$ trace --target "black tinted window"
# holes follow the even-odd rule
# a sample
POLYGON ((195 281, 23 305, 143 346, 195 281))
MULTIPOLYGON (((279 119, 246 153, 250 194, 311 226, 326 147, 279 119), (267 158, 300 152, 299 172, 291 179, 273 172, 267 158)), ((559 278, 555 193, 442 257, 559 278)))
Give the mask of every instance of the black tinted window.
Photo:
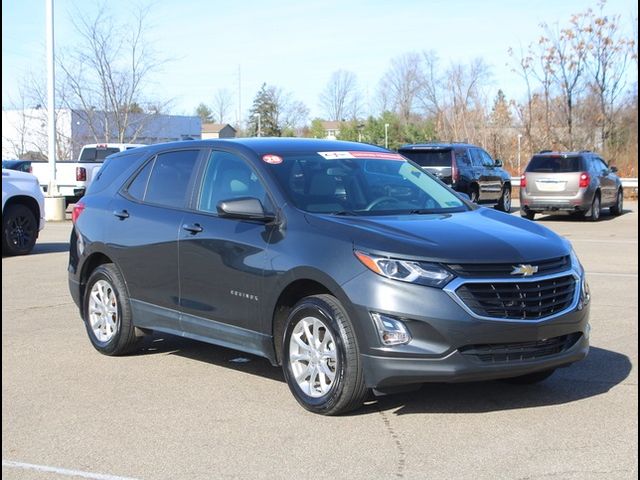
POLYGON ((472 162, 473 166, 479 166, 477 167, 483 166, 483 160, 481 150, 480 150, 476 148, 472 148, 474 149, 470 149, 471 156, 472 158, 472 162))
POLYGON ((557 156, 534 156, 529 163, 526 169, 527 172, 549 172, 564 173, 585 171, 584 164, 582 157, 578 156, 565 157, 557 156))
POLYGON ((204 178, 198 206, 199 210, 210 212, 217 212, 217 205, 220 201, 243 197, 251 197, 259 199, 266 208, 268 203, 266 191, 255 173, 245 161, 233 154, 219 151, 213 151, 209 159, 204 178))
POLYGON ((451 150, 449 149, 435 150, 401 150, 400 153, 421 166, 426 167, 440 167, 451 166, 452 159, 451 150))
POLYGON ((144 197, 145 202, 174 207, 181 208, 186 205, 186 196, 190 178, 193 172, 199 152, 196 150, 189 150, 164 153, 157 156, 151 173, 144 197))
POLYGON ((93 176, 87 193, 95 193, 103 190, 107 187, 130 167, 132 166, 139 157, 138 155, 124 155, 126 156, 113 157, 106 160, 99 169, 98 171, 93 173, 93 176))
POLYGON ((467 165, 467 166, 471 165, 471 161, 468 154, 467 150, 456 150, 455 153, 456 159, 459 165, 467 165))
POLYGON ((127 190, 128 194, 134 198, 139 200, 143 200, 147 187, 149 176, 152 169, 154 161, 149 161, 145 166, 138 174, 133 181, 129 186, 127 190))
POLYGON ((120 148, 96 148, 92 147, 83 149, 79 162, 91 162, 102 161, 108 156, 120 152, 120 148))

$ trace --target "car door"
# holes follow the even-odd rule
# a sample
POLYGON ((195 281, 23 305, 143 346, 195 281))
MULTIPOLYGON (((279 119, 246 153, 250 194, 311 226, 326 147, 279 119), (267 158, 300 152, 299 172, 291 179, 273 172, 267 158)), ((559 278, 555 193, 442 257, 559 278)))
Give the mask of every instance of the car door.
POLYGON ((149 159, 111 203, 109 209, 113 214, 107 229, 107 243, 116 263, 123 273, 131 299, 136 325, 157 328, 163 327, 174 329, 179 326, 178 232, 187 203, 199 153, 199 149, 187 149, 160 153, 149 159))
POLYGON ((251 332, 259 331, 260 310, 263 303, 261 295, 261 282, 264 266, 266 251, 273 228, 260 221, 226 218, 219 216, 216 207, 220 201, 243 197, 258 198, 267 210, 272 210, 271 202, 263 183, 254 170, 245 159, 236 154, 220 150, 212 150, 205 163, 198 192, 193 201, 193 209, 184 217, 180 235, 179 246, 182 324, 183 329, 193 335, 216 339, 227 345, 241 343, 244 350, 261 349, 258 344, 268 338, 251 332))
POLYGON ((498 201, 502 192, 502 183, 501 170, 495 165, 495 161, 484 149, 478 149, 481 157, 484 169, 483 174, 484 178, 484 182, 485 199, 492 201, 498 201))
POLYGON ((596 168, 599 173, 602 196, 602 204, 609 206, 614 204, 616 200, 617 188, 616 176, 615 175, 605 161, 599 157, 595 157, 594 160, 596 168))
POLYGON ((485 171, 481 150, 477 148, 471 148, 469 151, 471 158, 471 169, 473 177, 473 181, 478 185, 478 201, 487 201, 487 195, 486 188, 487 190, 485 171))

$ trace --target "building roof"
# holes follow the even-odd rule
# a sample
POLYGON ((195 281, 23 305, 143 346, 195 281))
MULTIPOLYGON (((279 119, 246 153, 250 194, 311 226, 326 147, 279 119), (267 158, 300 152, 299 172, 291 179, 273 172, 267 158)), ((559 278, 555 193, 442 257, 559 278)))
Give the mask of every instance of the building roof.
POLYGON ((203 123, 202 126, 202 133, 218 133, 224 129, 226 127, 230 127, 234 132, 238 131, 228 123, 203 123))
POLYGON ((321 123, 324 129, 327 130, 339 130, 342 122, 336 121, 322 121, 321 123))

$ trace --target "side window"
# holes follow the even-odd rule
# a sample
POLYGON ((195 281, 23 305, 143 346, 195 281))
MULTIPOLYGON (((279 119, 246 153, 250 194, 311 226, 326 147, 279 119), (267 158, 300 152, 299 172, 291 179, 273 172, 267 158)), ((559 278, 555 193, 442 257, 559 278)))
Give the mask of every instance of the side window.
POLYGON ((474 148, 469 150, 471 154, 472 161, 472 165, 476 167, 480 167, 483 166, 483 162, 481 150, 479 149, 474 148))
POLYGON ((213 151, 208 161, 204 175, 198 205, 199 210, 207 212, 217 213, 217 206, 220 201, 244 197, 252 197, 260 200, 267 210, 271 207, 264 187, 255 173, 243 159, 231 153, 219 151, 213 151))
POLYGON ((482 162, 483 166, 488 167, 492 166, 496 163, 495 162, 487 152, 483 150, 479 150, 480 154, 482 158, 482 162))
POLYGON ((199 154, 199 150, 185 150, 159 154, 156 158, 149 179, 144 197, 145 202, 177 208, 182 208, 186 206, 188 185, 195 166, 199 154))
POLYGON ((598 157, 596 157, 595 161, 597 166, 597 170, 603 174, 608 174, 609 172, 609 167, 604 160, 598 157))
POLYGON ((144 196, 146 192, 149 177, 152 170, 155 158, 148 162, 144 167, 136 176, 127 189, 128 194, 135 199, 142 201, 144 200, 144 196))
POLYGON ((461 165, 469 166, 471 165, 471 161, 467 150, 456 150, 455 153, 456 159, 458 164, 461 165))

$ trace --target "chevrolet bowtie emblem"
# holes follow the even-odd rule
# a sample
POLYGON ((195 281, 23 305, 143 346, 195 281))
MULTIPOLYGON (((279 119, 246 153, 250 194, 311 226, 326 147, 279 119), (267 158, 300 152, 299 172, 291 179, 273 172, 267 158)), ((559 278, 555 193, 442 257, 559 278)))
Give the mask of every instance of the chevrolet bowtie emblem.
POLYGON ((538 272, 538 266, 521 264, 520 265, 514 266, 514 270, 511 273, 511 275, 515 275, 530 276, 538 272))

